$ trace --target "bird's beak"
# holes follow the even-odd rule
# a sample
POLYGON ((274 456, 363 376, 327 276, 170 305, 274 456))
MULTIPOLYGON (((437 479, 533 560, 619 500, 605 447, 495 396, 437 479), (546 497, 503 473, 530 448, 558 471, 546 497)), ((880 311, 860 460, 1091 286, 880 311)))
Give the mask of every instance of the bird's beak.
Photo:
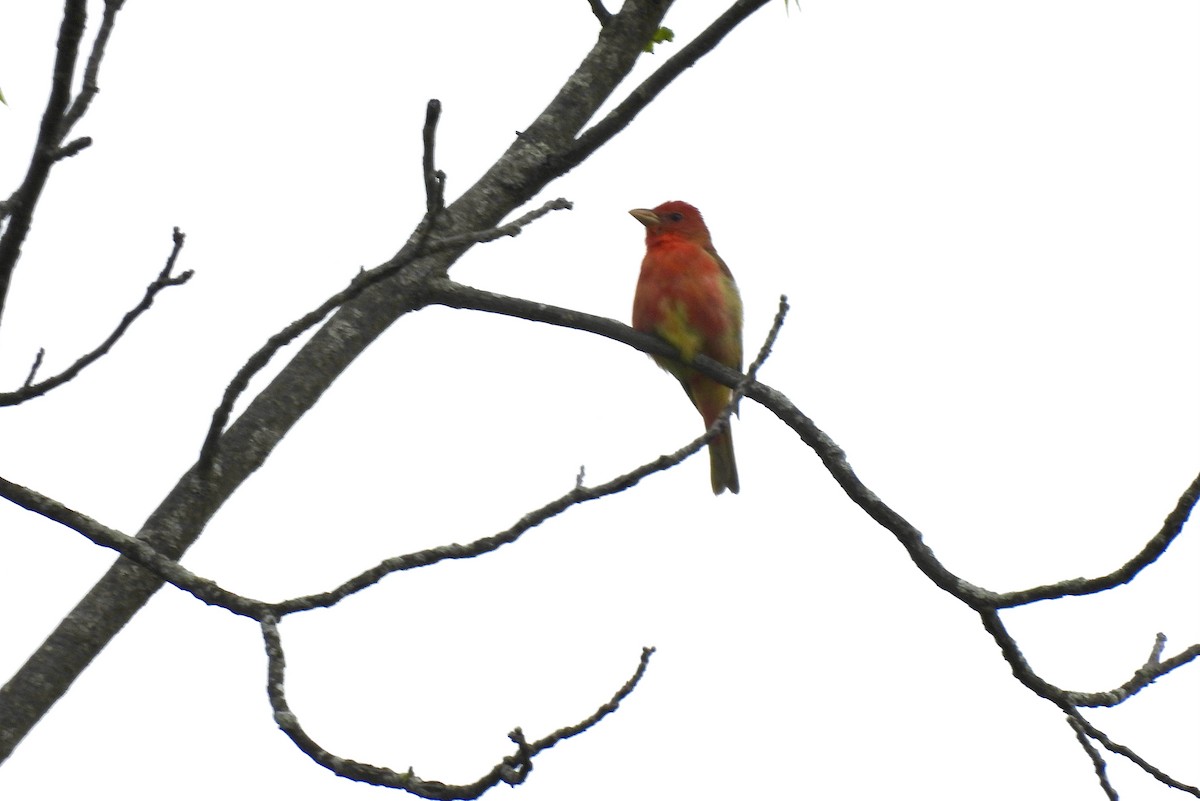
POLYGON ((642 208, 636 208, 629 211, 631 215, 645 226, 658 225, 661 221, 657 214, 653 210, 642 208))

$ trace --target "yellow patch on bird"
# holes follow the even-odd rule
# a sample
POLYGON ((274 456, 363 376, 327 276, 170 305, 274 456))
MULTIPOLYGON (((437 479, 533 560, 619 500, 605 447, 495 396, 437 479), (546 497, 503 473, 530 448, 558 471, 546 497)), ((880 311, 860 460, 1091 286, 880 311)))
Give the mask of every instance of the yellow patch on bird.
POLYGON ((700 351, 704 344, 703 338, 695 327, 690 324, 686 305, 677 299, 669 303, 664 303, 662 308, 663 314, 656 328, 658 335, 680 350, 682 360, 689 364, 700 351))

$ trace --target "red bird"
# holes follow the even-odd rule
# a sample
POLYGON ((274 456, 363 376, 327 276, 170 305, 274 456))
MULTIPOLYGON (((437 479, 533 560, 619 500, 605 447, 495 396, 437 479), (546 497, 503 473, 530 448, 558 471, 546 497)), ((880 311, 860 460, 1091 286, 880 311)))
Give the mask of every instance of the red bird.
MULTIPOLYGON (((646 250, 634 298, 632 320, 634 329, 661 337, 679 350, 684 364, 655 356, 656 363, 677 378, 703 418, 706 427, 710 427, 731 399, 732 390, 687 366, 699 353, 740 372, 742 363, 742 302, 731 272, 715 250, 700 211, 683 201, 670 201, 651 209, 633 209, 629 213, 646 227, 646 250)), ((726 489, 738 494, 739 484, 729 424, 709 442, 713 494, 721 494, 726 489)))

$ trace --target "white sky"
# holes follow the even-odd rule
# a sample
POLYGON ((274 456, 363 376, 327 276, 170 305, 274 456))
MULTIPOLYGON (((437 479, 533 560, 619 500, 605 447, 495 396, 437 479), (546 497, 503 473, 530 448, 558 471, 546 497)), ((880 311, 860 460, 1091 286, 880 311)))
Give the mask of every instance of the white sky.
MULTIPOLYGON (((950 570, 998 592, 1115 568, 1152 536, 1200 465, 1200 7, 1192 2, 806 2, 799 13, 772 2, 683 77, 607 148, 538 197, 574 200, 518 238, 472 249, 452 277, 486 288, 626 320, 643 243, 627 209, 679 198, 701 207, 745 297, 747 351, 757 350, 782 292, 794 309, 761 379, 787 394, 846 450, 865 482, 922 531, 950 570)), ((712 498, 703 455, 620 496, 573 510, 489 557, 397 575, 335 608, 285 620, 291 702, 310 734, 334 753, 453 783, 472 781, 508 752, 514 725, 536 738, 588 715, 631 675, 643 644, 659 647, 643 684, 614 717, 540 757, 526 786, 493 790, 490 799, 767 798, 1102 799, 1090 763, 1056 709, 1018 684, 972 613, 927 582, 892 538, 849 502, 809 450, 765 410, 746 402, 734 427, 743 494, 712 498)), ((419 132, 428 97, 444 102, 438 157, 452 199, 471 184, 545 104, 594 40, 597 25, 584 0, 511 3, 329 4, 130 2, 119 18, 93 109, 77 130, 97 144, 55 170, 13 286, 0 333, 0 387, 17 387, 40 346, 50 375, 101 340, 162 266, 175 224, 189 235, 179 267, 197 271, 188 287, 169 290, 109 358, 49 397, 0 413, 0 472, 131 535, 195 457, 210 413, 230 377, 262 340, 398 249, 423 211, 419 132)), ((603 339, 480 314, 433 309, 402 319, 352 367, 219 514, 183 563, 231 589, 269 600, 326 589, 390 555, 491 534, 569 488, 581 463, 600 482, 685 443, 701 426, 676 384, 642 355, 603 339)), ((109 787, 129 798, 381 799, 386 791, 344 781, 310 762, 274 727, 264 691, 265 663, 256 626, 168 587, 113 643, 0 770, 2 798, 82 797, 109 787)), ((1200 639, 1195 523, 1157 565, 1120 592, 1009 611, 1004 617, 1045 679, 1078 690, 1111 689, 1128 679, 1163 630, 1170 654, 1200 639)), ((0 505, 0 672, 6 679, 111 563, 113 554, 17 508, 0 505)), ((0 196, 21 180, 47 91, 61 4, 9 0, 0 13, 0 196)), ((1188 666, 1119 709, 1089 714, 1109 734, 1184 781, 1200 782, 1200 665, 1188 666)), ((1179 798, 1115 757, 1109 772, 1123 799, 1179 798)), ((666 20, 684 42, 723 4, 681 1, 666 20)), ((668 45, 638 66, 642 77, 677 48, 668 45)))

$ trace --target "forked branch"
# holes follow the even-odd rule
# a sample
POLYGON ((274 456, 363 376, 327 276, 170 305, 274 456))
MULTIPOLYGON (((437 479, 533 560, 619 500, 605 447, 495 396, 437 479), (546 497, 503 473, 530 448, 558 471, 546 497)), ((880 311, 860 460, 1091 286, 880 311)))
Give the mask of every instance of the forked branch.
POLYGON ((194 271, 188 270, 176 275, 173 271, 186 236, 176 227, 173 233, 173 247, 165 265, 153 282, 147 286, 142 299, 134 308, 127 312, 112 333, 97 347, 83 356, 62 372, 48 379, 33 383, 44 356, 44 350, 39 350, 26 381, 20 389, 8 392, 0 392, 0 406, 15 405, 43 395, 75 378, 87 367, 109 352, 138 318, 150 308, 159 293, 169 287, 183 285, 191 279, 194 271))
POLYGON ((276 619, 268 616, 261 624, 268 660, 268 692, 276 722, 297 747, 316 762, 331 771, 346 778, 379 786, 401 789, 419 797, 429 799, 474 799, 501 783, 516 784, 523 782, 531 767, 531 759, 542 751, 591 728, 612 712, 630 695, 642 678, 654 649, 644 647, 637 669, 611 699, 582 721, 560 729, 533 743, 527 743, 519 726, 509 736, 517 745, 517 753, 505 757, 474 783, 455 785, 421 778, 410 768, 403 773, 390 769, 339 757, 330 753, 309 736, 288 704, 285 692, 286 662, 276 619))

